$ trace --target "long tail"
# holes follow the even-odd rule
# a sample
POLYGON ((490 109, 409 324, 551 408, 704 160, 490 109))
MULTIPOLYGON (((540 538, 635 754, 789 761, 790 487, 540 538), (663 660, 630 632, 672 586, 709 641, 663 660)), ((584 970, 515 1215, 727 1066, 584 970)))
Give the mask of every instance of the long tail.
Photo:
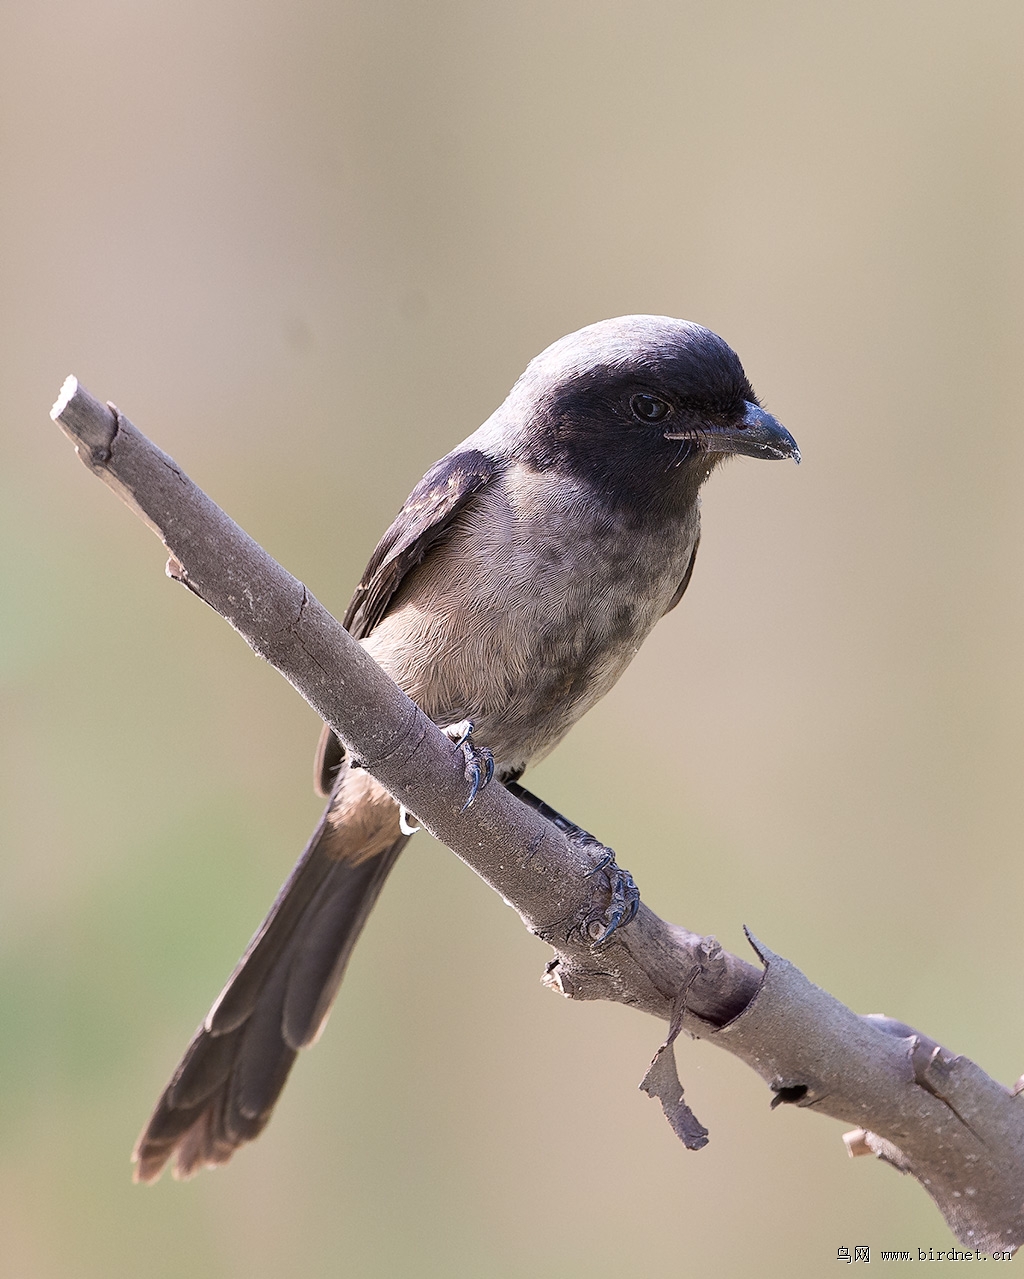
POLYGON ((352 949, 387 875, 408 837, 398 833, 395 803, 383 793, 369 795, 373 780, 359 773, 346 776, 348 796, 336 793, 271 910, 178 1065, 134 1151, 136 1181, 154 1181, 173 1157, 175 1177, 188 1178, 203 1167, 226 1162, 240 1145, 255 1138, 265 1127, 299 1049, 315 1042, 333 1003, 352 949))

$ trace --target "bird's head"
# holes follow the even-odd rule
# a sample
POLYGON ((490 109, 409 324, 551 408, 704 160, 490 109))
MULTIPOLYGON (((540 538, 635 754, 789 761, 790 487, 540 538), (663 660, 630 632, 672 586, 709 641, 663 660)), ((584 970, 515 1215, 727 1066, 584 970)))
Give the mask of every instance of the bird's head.
POLYGON ((635 315, 598 322, 560 339, 533 360, 510 393, 506 406, 525 427, 522 438, 526 459, 541 468, 556 466, 584 472, 614 488, 635 475, 649 484, 652 475, 703 480, 717 461, 731 455, 800 460, 797 442, 773 416, 761 408, 736 354, 720 337, 700 325, 668 317, 635 315))

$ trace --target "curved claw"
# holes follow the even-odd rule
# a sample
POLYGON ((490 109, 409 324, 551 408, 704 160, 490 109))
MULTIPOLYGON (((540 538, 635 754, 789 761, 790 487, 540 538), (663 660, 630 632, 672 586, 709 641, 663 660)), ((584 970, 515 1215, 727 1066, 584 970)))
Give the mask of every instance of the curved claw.
POLYGON ((462 750, 465 761, 465 776, 471 787, 469 795, 460 811, 464 812, 472 806, 481 790, 485 789, 494 777, 495 764, 492 752, 486 748, 477 749, 472 743, 473 723, 469 718, 448 726, 443 730, 451 739, 455 747, 462 750))
POLYGON ((422 829, 417 820, 404 806, 400 806, 399 817, 399 823, 402 834, 407 835, 411 835, 416 833, 422 829))
POLYGON ((602 870, 607 873, 610 898, 604 911, 595 911, 590 917, 587 924, 588 937, 592 946, 597 947, 607 942, 618 928, 629 924, 636 917, 640 902, 640 894, 630 873, 617 866, 613 854, 591 871, 590 876, 602 870), (590 930, 603 919, 605 928, 596 937, 590 936, 590 930))
MULTIPOLYGON (((606 849, 605 855, 600 862, 584 875, 585 878, 589 878, 605 870, 614 863, 614 852, 610 849, 606 849)), ((616 870, 620 869, 616 866, 616 870)))
POLYGON ((486 787, 493 779, 495 767, 492 753, 486 747, 478 750, 467 740, 461 744, 466 760, 466 776, 471 784, 470 793, 460 811, 465 812, 471 807, 480 791, 486 787))

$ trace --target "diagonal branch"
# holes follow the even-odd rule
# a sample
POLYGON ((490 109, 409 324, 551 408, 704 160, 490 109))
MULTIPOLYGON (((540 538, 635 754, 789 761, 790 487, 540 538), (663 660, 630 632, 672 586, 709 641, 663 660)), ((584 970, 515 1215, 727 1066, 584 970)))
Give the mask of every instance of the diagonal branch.
POLYGON ((689 1146, 704 1145, 705 1132, 683 1103, 670 1043, 680 1029, 718 1044, 747 1062, 770 1086, 776 1098, 859 1125, 847 1139, 852 1153, 872 1153, 922 1181, 965 1248, 1011 1253, 1024 1239, 1024 1101, 973 1065, 898 1022, 856 1015, 751 937, 763 970, 727 953, 714 941, 662 920, 642 904, 633 921, 596 946, 595 913, 611 890, 594 845, 573 836, 496 783, 482 791, 471 809, 461 812, 467 788, 461 758, 445 735, 408 699, 300 582, 281 567, 112 406, 102 404, 69 377, 51 415, 74 443, 80 458, 160 537, 169 552, 167 573, 205 600, 296 688, 351 752, 405 808, 514 906, 530 930, 554 947, 545 982, 570 998, 616 1000, 672 1022, 672 1032, 644 1086, 660 1098, 675 1129, 689 1146))

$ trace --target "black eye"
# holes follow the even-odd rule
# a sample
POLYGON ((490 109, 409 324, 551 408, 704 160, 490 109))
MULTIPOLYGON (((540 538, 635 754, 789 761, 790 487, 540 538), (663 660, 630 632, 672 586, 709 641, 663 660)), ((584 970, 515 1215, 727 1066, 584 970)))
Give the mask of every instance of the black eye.
POLYGON ((633 396, 630 401, 630 408, 635 417, 644 422, 656 423, 668 416, 671 411, 671 406, 665 401, 655 396, 647 394, 639 394, 633 396))

